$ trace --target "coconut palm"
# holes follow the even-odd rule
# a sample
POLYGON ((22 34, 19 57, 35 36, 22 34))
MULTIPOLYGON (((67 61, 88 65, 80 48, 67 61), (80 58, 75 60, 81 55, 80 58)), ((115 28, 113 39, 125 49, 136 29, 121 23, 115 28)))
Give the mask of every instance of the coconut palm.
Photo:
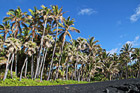
POLYGON ((128 67, 127 67, 129 62, 131 61, 130 54, 130 53, 132 50, 132 45, 127 43, 124 45, 123 46, 120 51, 121 52, 120 56, 121 54, 121 59, 125 66, 126 66, 126 71, 125 73, 126 75, 125 74, 126 78, 125 76, 126 80, 128 77, 128 72, 127 74, 128 67))
MULTIPOLYGON (((11 23, 7 21, 1 24, 3 25, 0 25, 0 28, 1 32, 0 33, 1 33, 5 34, 2 36, 4 37, 3 40, 5 41, 7 37, 7 35, 9 32, 11 27, 10 24, 11 23)), ((11 34, 9 34, 9 35, 10 35, 11 34)))
POLYGON ((43 41, 45 33, 47 21, 48 18, 51 18, 50 11, 51 13, 50 9, 49 9, 46 7, 42 5, 43 10, 41 11, 42 13, 43 18, 44 26, 43 34, 42 34, 40 46, 39 55, 37 60, 37 64, 36 71, 34 79, 36 78, 38 71, 39 64, 40 62, 41 54, 43 46, 43 41))
POLYGON ((16 10, 10 9, 7 13, 8 16, 9 14, 9 17, 5 17, 3 20, 4 22, 9 21, 13 22, 12 23, 11 29, 12 27, 12 33, 14 37, 18 37, 17 36, 19 30, 20 35, 20 37, 22 32, 21 25, 25 26, 26 16, 26 12, 22 13, 22 11, 19 6, 16 10))
POLYGON ((95 38, 93 37, 92 36, 89 40, 88 38, 87 45, 85 52, 86 52, 88 56, 88 61, 87 59, 88 64, 87 65, 89 73, 88 78, 89 76, 89 82, 92 75, 92 77, 93 77, 95 73, 96 71, 97 73, 96 68, 98 67, 96 61, 96 57, 99 57, 97 56, 98 54, 98 50, 100 49, 100 45, 96 45, 97 42, 100 42, 98 40, 94 41, 95 38))
POLYGON ((74 45, 76 49, 75 54, 75 58, 76 56, 75 61, 76 59, 75 64, 75 80, 77 80, 77 66, 79 61, 81 61, 79 59, 80 55, 79 57, 80 52, 86 48, 87 40, 83 38, 79 37, 76 41, 73 41, 73 47, 74 45))
POLYGON ((118 73, 119 72, 118 67, 118 62, 117 64, 113 61, 108 62, 107 60, 104 64, 103 62, 102 65, 103 71, 102 72, 106 74, 104 75, 110 79, 108 80, 112 80, 112 76, 118 73))
POLYGON ((19 51, 21 50, 21 41, 19 39, 11 38, 7 38, 9 39, 5 40, 4 45, 6 46, 8 54, 9 54, 8 57, 8 59, 6 63, 6 67, 5 74, 3 80, 5 80, 6 79, 9 68, 9 63, 11 63, 11 78, 12 76, 12 68, 14 59, 14 55, 19 51), (11 53, 12 55, 11 59, 10 60, 11 53), (12 64, 11 62, 12 60, 12 64))
POLYGON ((58 65, 58 69, 56 75, 56 80, 58 77, 58 73, 61 60, 62 59, 63 49, 65 43, 65 39, 67 35, 71 38, 72 41, 72 35, 71 37, 70 31, 74 31, 79 33, 81 32, 77 29, 73 27, 70 26, 74 25, 74 19, 70 20, 70 17, 66 18, 68 19, 64 19, 64 28, 62 32, 61 30, 61 34, 59 38, 62 40, 61 53, 59 59, 58 65))
POLYGON ((54 56, 56 48, 57 36, 58 36, 59 26, 61 27, 61 23, 59 23, 59 21, 60 19, 62 23, 63 21, 63 16, 64 12, 62 12, 62 8, 58 9, 58 8, 57 4, 56 6, 52 6, 52 16, 54 20, 52 24, 53 24, 53 27, 57 26, 55 27, 57 28, 53 31, 56 31, 55 40, 55 42, 53 52, 51 61, 50 66, 50 67, 47 80, 51 79, 50 78, 50 74, 53 72, 51 72, 53 63, 54 56))
MULTIPOLYGON (((49 48, 52 47, 52 43, 54 42, 53 37, 49 35, 44 36, 44 42, 43 43, 44 43, 43 45, 44 45, 44 49, 45 49, 44 53, 43 53, 43 58, 42 58, 41 65, 40 65, 40 70, 39 71, 41 71, 41 77, 40 77, 40 80, 42 81, 43 70, 44 71, 45 60, 46 60, 47 52, 49 48), (42 69, 41 69, 42 66, 42 69), (46 51, 46 52, 45 51, 46 51), (42 65, 43 65, 43 66, 42 65)), ((40 73, 40 72, 39 73, 40 73)))
POLYGON ((132 51, 132 56, 131 54, 132 60, 136 60, 136 63, 138 63, 138 71, 137 74, 139 79, 140 75, 140 48, 134 48, 132 51))
POLYGON ((22 75, 24 67, 25 67, 25 78, 27 73, 28 57, 30 57, 34 54, 36 53, 36 49, 37 47, 35 42, 29 41, 25 43, 24 46, 24 50, 26 55, 26 59, 25 59, 21 70, 20 77, 20 82, 22 78, 22 75), (25 66, 26 64, 26 68, 25 66))

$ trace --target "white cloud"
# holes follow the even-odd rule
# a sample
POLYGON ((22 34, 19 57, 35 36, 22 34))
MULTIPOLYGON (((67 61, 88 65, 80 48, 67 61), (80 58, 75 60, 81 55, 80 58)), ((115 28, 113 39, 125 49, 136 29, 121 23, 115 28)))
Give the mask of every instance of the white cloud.
POLYGON ((78 13, 78 15, 87 15, 96 14, 98 12, 90 8, 84 8, 86 9, 81 9, 78 13))
POLYGON ((118 48, 114 48, 116 49, 113 49, 109 51, 106 52, 112 54, 113 54, 117 52, 118 50, 118 48))
POLYGON ((140 44, 138 41, 140 37, 140 36, 136 36, 133 41, 128 41, 125 43, 132 44, 134 46, 136 46, 140 44))
POLYGON ((136 8, 135 13, 136 14, 131 15, 130 19, 132 22, 136 22, 140 17, 140 5, 136 8))

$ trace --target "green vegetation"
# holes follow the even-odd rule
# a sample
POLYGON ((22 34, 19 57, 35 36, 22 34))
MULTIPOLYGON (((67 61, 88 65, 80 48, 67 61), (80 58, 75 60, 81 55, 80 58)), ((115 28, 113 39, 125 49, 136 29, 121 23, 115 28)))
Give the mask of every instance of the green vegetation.
POLYGON ((15 78, 17 79, 6 79, 5 81, 1 80, 0 81, 0 86, 45 86, 60 85, 75 84, 80 84, 89 83, 85 81, 80 81, 80 82, 72 80, 54 80, 50 81, 42 80, 44 81, 37 80, 27 79, 23 79, 20 81, 19 82, 19 78, 15 78))
POLYGON ((3 18, 3 22, 0 26, 0 73, 0 80, 1 78, 0 85, 3 86, 21 86, 28 85, 26 86, 37 85, 45 85, 66 84, 81 83, 85 83, 93 81, 118 80, 118 79, 139 78, 140 76, 140 48, 132 48, 132 45, 127 43, 122 47, 119 54, 116 53, 112 54, 106 52, 106 50, 96 43, 100 42, 93 37, 89 37, 89 39, 81 38, 83 37, 78 37, 76 40, 72 39, 71 32, 75 32, 80 33, 80 30, 76 29, 73 25, 74 25, 74 19, 69 18, 64 18, 63 15, 67 12, 62 12, 62 8, 57 8, 59 7, 54 5, 49 8, 42 5, 40 10, 35 7, 33 9, 29 9, 30 13, 24 12, 18 7, 17 9, 10 9, 7 13, 7 17, 3 18), (67 35, 71 39, 70 41, 66 40, 67 35), (131 64, 132 60, 134 64, 131 64))

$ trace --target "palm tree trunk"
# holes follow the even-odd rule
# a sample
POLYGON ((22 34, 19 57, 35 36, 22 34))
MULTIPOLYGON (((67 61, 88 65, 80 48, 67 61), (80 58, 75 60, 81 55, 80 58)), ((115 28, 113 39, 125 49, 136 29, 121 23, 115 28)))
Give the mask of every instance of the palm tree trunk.
POLYGON ((20 82, 22 78, 22 76, 23 70, 27 61, 28 61, 28 56, 27 56, 22 67, 20 75, 20 82))
POLYGON ((48 49, 46 49, 46 51, 45 55, 43 59, 43 66, 41 72, 40 80, 42 81, 42 77, 44 69, 46 58, 47 53, 48 49))
POLYGON ((58 67, 56 74, 56 80, 58 77, 58 73, 60 65, 61 59, 62 59, 63 49, 65 43, 65 39, 62 45, 61 52, 59 60, 58 67))
POLYGON ((110 82, 112 79, 112 75, 110 73, 109 78, 110 82))
POLYGON ((32 54, 31 66, 31 77, 33 80, 34 70, 33 72, 34 68, 34 57, 33 59, 34 56, 32 54))
POLYGON ((80 80, 80 70, 79 68, 78 75, 78 83, 80 80))
POLYGON ((37 65, 35 75, 34 79, 36 79, 38 72, 39 65, 41 56, 42 49, 43 45, 43 41, 45 32, 47 20, 46 19, 44 26, 43 34, 41 39, 40 48, 39 56, 37 60, 37 65))
POLYGON ((77 80, 77 69, 78 57, 78 51, 77 54, 75 66, 75 80, 77 80))
POLYGON ((42 60, 41 58, 41 61, 38 72, 37 76, 41 75, 40 74, 43 63, 44 58, 45 54, 45 48, 44 48, 42 60))
MULTIPOLYGON (((31 78, 33 79, 33 76, 34 76, 34 55, 32 55, 32 60, 31 60, 31 78)), ((33 37, 32 37, 32 42, 33 42, 33 37)), ((33 31, 34 29, 31 30, 33 31)), ((33 27, 34 28, 34 27, 33 27)))
POLYGON ((25 70, 25 79, 27 76, 26 77, 27 74, 28 64, 28 60, 26 63, 25 70))
POLYGON ((13 80, 13 72, 12 72, 14 59, 14 52, 11 59, 12 60, 11 65, 11 77, 13 80))
POLYGON ((58 33, 58 23, 57 25, 57 30, 56 34, 54 47, 53 52, 52 58, 51 61, 50 67, 48 75, 47 82, 50 78, 50 76, 52 72, 51 69, 52 71, 53 60, 56 48, 56 45, 58 33))
POLYGON ((17 66, 18 54, 16 55, 15 64, 15 74, 17 77, 17 66))
POLYGON ((67 61, 66 70, 66 80, 68 80, 68 67, 69 65, 67 61))
POLYGON ((7 62, 6 63, 6 67, 5 74, 3 80, 4 82, 6 78, 8 73, 9 67, 9 61, 11 54, 12 53, 9 53, 7 62))
POLYGON ((126 63, 126 77, 125 77, 127 80, 128 76, 128 67, 126 63))

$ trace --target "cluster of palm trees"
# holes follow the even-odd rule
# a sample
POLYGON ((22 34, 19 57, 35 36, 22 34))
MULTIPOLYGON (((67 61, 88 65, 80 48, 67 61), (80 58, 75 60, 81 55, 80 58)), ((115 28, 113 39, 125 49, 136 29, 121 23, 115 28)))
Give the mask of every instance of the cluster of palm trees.
POLYGON ((94 37, 90 37, 89 39, 84 39, 86 38, 79 37, 75 40, 71 37, 70 31, 74 31, 80 33, 80 31, 74 27, 73 28, 74 23, 74 19, 69 18, 64 18, 63 15, 66 12, 62 12, 62 8, 58 8, 58 5, 53 5, 49 8, 42 5, 40 10, 35 7, 34 6, 34 10, 29 9, 29 14, 26 12, 23 13, 19 7, 16 10, 10 9, 7 13, 8 16, 3 19, 4 23, 0 25, 0 34, 1 32, 0 41, 0 56, 7 58, 5 69, 5 73, 3 79, 4 81, 7 77, 7 75, 10 71, 11 78, 13 78, 13 71, 20 79, 25 78, 31 78, 33 79, 40 78, 41 81, 46 79, 47 80, 54 80, 59 79, 66 80, 70 80, 87 81, 96 80, 95 77, 101 78, 101 80, 105 79, 106 80, 118 79, 129 78, 135 78, 140 77, 140 48, 132 48, 132 44, 125 44, 120 51, 122 53, 118 54, 114 53, 114 54, 107 53, 105 49, 102 49, 100 45, 95 44, 100 41, 96 40, 96 42, 94 37), (71 41, 66 41, 66 36, 70 37, 71 41))

